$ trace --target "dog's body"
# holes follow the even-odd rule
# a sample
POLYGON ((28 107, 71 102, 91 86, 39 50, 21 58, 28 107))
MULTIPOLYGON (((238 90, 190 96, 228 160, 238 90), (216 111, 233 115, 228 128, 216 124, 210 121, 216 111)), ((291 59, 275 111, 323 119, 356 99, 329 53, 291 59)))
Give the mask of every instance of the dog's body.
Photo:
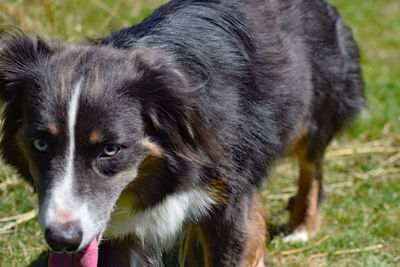
POLYGON ((299 191, 292 204, 288 240, 303 238, 318 228, 317 203, 321 190, 323 153, 334 134, 364 106, 364 94, 358 58, 358 50, 351 33, 332 6, 321 0, 175 0, 161 7, 142 23, 91 44, 75 45, 33 39, 24 35, 18 35, 6 40, 0 53, 0 94, 6 104, 1 145, 4 159, 16 167, 25 178, 33 183, 39 198, 39 221, 48 243, 53 250, 78 251, 100 238, 99 266, 127 266, 160 265, 166 252, 174 246, 179 247, 181 264, 188 264, 196 241, 202 243, 205 266, 262 266, 265 232, 260 191, 262 180, 273 162, 287 152, 298 156, 300 164, 299 191), (116 202, 115 213, 109 217, 116 202))

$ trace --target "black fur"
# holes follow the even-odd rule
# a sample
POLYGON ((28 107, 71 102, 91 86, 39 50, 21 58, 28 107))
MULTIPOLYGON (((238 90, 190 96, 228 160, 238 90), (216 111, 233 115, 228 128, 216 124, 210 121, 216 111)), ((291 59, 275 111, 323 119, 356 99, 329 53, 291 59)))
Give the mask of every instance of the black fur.
MULTIPOLYGON (((92 44, 74 46, 59 42, 49 42, 18 34, 3 42, 0 54, 0 95, 5 104, 1 151, 6 162, 16 167, 25 178, 34 183, 42 202, 41 194, 52 181, 55 167, 61 164, 60 154, 56 151, 47 158, 33 160, 40 174, 35 179, 28 168, 26 157, 35 157, 34 152, 22 152, 18 142, 22 142, 27 148, 32 135, 51 117, 60 123, 61 138, 53 141, 61 152, 66 146, 66 106, 71 92, 59 92, 64 81, 70 89, 83 75, 85 88, 99 82, 100 97, 92 98, 88 89, 82 92, 76 129, 81 162, 75 167, 88 179, 77 179, 78 191, 85 192, 99 190, 97 196, 120 192, 135 181, 124 181, 111 190, 113 182, 103 178, 99 186, 98 173, 110 179, 123 170, 128 169, 146 158, 146 153, 138 144, 142 137, 148 136, 163 148, 164 154, 158 163, 159 168, 151 186, 138 190, 142 210, 154 206, 172 193, 193 188, 205 188, 216 183, 223 184, 227 199, 199 221, 213 238, 211 248, 219 257, 214 258, 214 266, 235 266, 239 261, 244 244, 243 229, 245 213, 251 193, 260 189, 262 180, 272 163, 285 154, 305 126, 308 132, 307 157, 311 160, 320 159, 333 136, 365 106, 358 48, 348 27, 344 25, 334 7, 322 0, 174 0, 158 9, 142 23, 117 32, 92 44), (87 132, 100 125, 106 134, 104 144, 122 139, 126 148, 117 160, 99 164, 94 158, 97 150, 85 143, 87 132), (92 173, 87 166, 93 160, 98 172, 92 173), (100 73, 97 82, 92 74, 95 69, 100 73), (23 138, 16 133, 21 129, 24 133, 23 138)), ((104 248, 114 244, 106 242, 104 248)))

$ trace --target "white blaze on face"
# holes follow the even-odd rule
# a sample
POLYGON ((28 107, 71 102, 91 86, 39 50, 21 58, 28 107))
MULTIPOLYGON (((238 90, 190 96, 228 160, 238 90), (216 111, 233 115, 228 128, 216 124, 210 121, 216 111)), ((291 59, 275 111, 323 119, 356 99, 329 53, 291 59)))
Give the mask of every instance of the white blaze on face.
POLYGON ((39 212, 39 222, 43 233, 47 227, 53 224, 60 224, 70 221, 79 221, 83 232, 83 238, 81 244, 80 249, 94 238, 95 232, 96 231, 93 222, 89 216, 88 206, 81 200, 73 188, 74 178, 75 140, 75 129, 79 107, 79 97, 81 92, 82 80, 81 78, 75 86, 68 108, 68 137, 67 148, 65 154, 66 164, 64 168, 63 173, 60 177, 54 177, 53 187, 47 191, 39 212))

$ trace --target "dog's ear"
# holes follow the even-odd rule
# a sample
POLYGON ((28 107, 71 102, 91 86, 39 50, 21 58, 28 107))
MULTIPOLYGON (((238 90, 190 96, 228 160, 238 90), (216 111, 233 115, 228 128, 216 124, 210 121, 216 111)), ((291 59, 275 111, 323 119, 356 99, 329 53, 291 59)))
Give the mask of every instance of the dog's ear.
POLYGON ((7 39, 0 42, 0 102, 3 102, 2 113, 3 120, 1 132, 0 149, 3 159, 9 164, 14 166, 22 175, 28 181, 32 182, 29 170, 27 159, 22 148, 22 142, 20 132, 24 122, 23 115, 24 97, 23 97, 25 89, 34 87, 37 82, 38 77, 35 72, 41 61, 51 53, 50 47, 41 38, 35 39, 30 37, 22 33, 12 35, 7 39))
POLYGON ((221 154, 222 150, 213 131, 209 127, 205 119, 202 115, 202 111, 198 101, 201 88, 196 89, 192 89, 189 83, 183 74, 160 57, 156 55, 152 55, 150 51, 140 51, 136 53, 135 60, 137 72, 137 77, 133 84, 133 91, 135 95, 141 102, 143 116, 145 120, 147 129, 151 135, 155 135, 156 138, 167 151, 172 151, 178 155, 207 165, 217 163, 222 160, 221 154))
POLYGON ((15 85, 22 84, 29 82, 34 83, 36 78, 34 74, 34 71, 40 62, 51 54, 52 51, 49 45, 41 38, 33 38, 23 33, 16 34, 12 34, 6 39, 0 42, 0 99, 7 102, 20 93, 19 91, 24 87, 15 85))

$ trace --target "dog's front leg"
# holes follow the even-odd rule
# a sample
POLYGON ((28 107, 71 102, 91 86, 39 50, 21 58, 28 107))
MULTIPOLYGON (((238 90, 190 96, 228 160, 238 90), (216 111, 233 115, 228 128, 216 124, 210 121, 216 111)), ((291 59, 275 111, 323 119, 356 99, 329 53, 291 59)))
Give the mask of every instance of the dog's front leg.
POLYGON ((200 241, 202 244, 204 255, 205 267, 235 266, 246 267, 264 267, 264 250, 266 233, 265 226, 265 220, 263 214, 263 206, 261 196, 256 188, 252 193, 245 196, 239 200, 235 200, 234 203, 230 203, 223 208, 215 212, 200 228, 200 241))

